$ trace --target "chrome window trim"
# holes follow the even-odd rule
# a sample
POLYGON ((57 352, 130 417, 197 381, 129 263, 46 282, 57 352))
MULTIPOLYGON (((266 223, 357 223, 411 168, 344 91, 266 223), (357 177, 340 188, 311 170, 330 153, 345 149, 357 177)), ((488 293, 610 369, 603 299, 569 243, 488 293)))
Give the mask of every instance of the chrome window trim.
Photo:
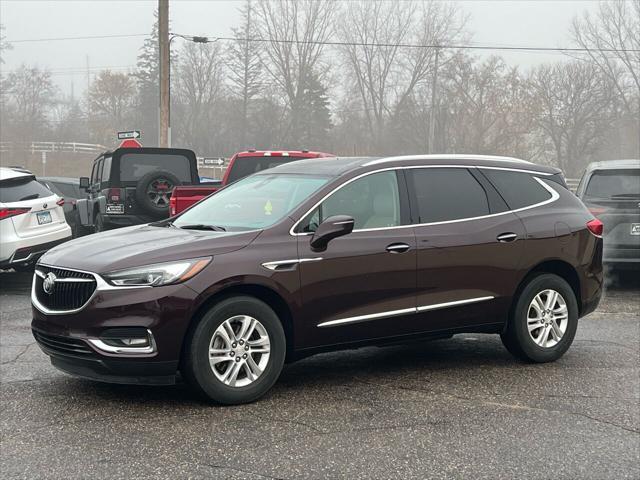
POLYGON ((301 263, 314 262, 322 261, 324 257, 317 257, 313 258, 306 258, 285 260, 265 262, 260 265, 269 270, 274 271, 280 266, 287 265, 296 265, 301 263))
POLYGON ((32 283, 31 296, 32 305, 39 311, 44 314, 51 315, 63 315, 76 313, 82 310, 94 299, 98 292, 102 291, 135 289, 144 288, 153 288, 150 286, 114 286, 107 283, 100 275, 93 272, 77 269, 38 263, 36 266, 32 283), (39 302, 36 295, 35 288, 36 283, 35 280, 36 276, 40 276, 42 278, 43 273, 37 270, 38 266, 72 271, 92 275, 96 282, 96 288, 87 301, 80 308, 65 310, 52 310, 46 307, 39 302))
POLYGON ((320 328, 331 327, 339 325, 357 323, 373 320, 398 316, 408 314, 415 314, 423 312, 476 303, 491 300, 495 298, 494 296, 486 296, 482 297, 477 297, 455 301, 441 303, 414 307, 377 313, 344 318, 323 322, 316 326, 320 328))
POLYGON ((157 352, 157 346, 153 335, 150 329, 146 329, 150 344, 145 347, 118 347, 106 344, 105 342, 99 339, 91 338, 86 339, 92 346, 101 351, 112 354, 123 354, 130 355, 134 354, 145 355, 151 354, 157 352))
POLYGON ((359 175, 338 186, 313 205, 289 230, 290 236, 306 236, 313 235, 313 232, 306 232, 298 233, 294 231, 302 221, 314 210, 331 195, 348 184, 365 176, 381 172, 393 170, 402 170, 432 168, 455 168, 478 169, 492 169, 528 173, 550 193, 551 197, 545 201, 520 208, 497 213, 474 217, 468 217, 460 219, 442 221, 438 222, 422 223, 385 227, 362 229, 354 229, 351 233, 382 231, 387 230, 400 229, 438 225, 463 222, 495 217, 539 207, 556 201, 560 196, 556 190, 540 179, 535 175, 540 175, 549 176, 553 174, 543 172, 502 167, 490 167, 471 165, 423 165, 419 166, 403 166, 389 167, 368 172, 359 175))

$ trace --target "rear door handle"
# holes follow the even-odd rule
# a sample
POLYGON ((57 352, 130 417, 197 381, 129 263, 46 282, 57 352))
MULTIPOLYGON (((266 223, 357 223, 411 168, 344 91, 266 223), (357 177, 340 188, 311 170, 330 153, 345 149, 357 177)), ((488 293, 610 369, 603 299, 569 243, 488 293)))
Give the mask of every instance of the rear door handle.
POLYGON ((409 250, 410 248, 411 247, 407 244, 403 243, 394 243, 386 247, 386 251, 390 253, 403 253, 409 250))
POLYGON ((497 240, 502 243, 506 243, 511 242, 517 239, 518 234, 511 232, 507 232, 509 233, 504 233, 497 236, 497 240))

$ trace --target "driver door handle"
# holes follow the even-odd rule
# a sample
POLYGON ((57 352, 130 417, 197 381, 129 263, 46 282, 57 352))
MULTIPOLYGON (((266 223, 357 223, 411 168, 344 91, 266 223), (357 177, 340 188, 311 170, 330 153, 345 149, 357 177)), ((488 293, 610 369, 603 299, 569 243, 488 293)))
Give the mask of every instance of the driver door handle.
POLYGON ((497 238, 498 242, 505 243, 512 242, 517 239, 518 234, 511 232, 506 232, 508 233, 503 233, 497 236, 497 238))
POLYGON ((408 244, 402 243, 393 243, 386 247, 386 251, 390 253, 403 253, 409 250, 410 246, 408 244))

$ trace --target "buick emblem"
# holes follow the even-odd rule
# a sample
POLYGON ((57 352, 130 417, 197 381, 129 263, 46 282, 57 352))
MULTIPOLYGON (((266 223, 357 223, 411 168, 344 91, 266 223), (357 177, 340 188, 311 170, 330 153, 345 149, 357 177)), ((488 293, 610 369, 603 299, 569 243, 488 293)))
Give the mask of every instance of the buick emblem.
POLYGON ((45 277, 43 281, 43 288, 44 292, 50 295, 53 293, 56 280, 57 277, 51 272, 49 272, 45 277))

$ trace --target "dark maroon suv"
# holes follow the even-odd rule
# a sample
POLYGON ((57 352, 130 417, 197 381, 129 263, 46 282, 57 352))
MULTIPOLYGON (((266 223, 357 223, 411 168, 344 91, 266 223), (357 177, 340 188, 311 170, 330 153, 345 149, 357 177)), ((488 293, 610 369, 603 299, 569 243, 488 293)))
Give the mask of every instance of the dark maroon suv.
POLYGON ((54 365, 66 372, 98 380, 122 383, 173 384, 178 371, 192 386, 218 402, 229 404, 253 401, 268 391, 279 376, 284 363, 321 351, 426 338, 440 338, 463 332, 499 333, 507 349, 519 358, 534 362, 550 362, 562 356, 574 339, 579 318, 596 309, 602 290, 602 225, 566 187, 559 170, 509 158, 437 155, 372 159, 312 159, 290 163, 244 178, 169 220, 107 232, 71 241, 48 252, 37 265, 32 290, 34 336, 54 365))

